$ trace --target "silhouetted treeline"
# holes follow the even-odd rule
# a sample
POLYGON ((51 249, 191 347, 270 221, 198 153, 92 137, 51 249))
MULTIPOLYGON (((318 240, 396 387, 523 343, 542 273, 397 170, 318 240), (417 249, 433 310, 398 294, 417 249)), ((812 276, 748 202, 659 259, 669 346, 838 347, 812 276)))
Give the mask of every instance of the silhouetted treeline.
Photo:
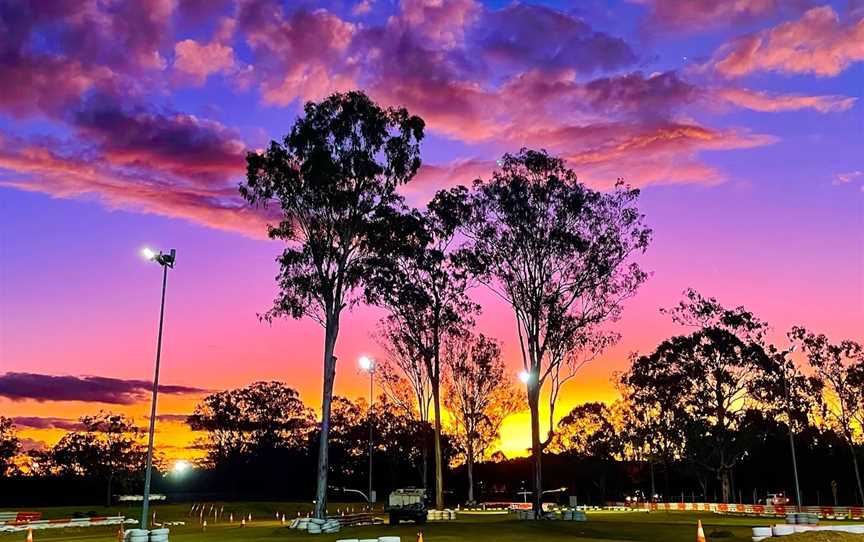
MULTIPOLYGON (((864 415, 864 350, 853 341, 832 342, 825 336, 795 327, 787 335, 788 347, 782 350, 766 341, 766 324, 744 308, 726 309, 716 301, 689 290, 683 302, 666 313, 687 327, 684 334, 666 339, 648 354, 633 356, 629 369, 616 377, 622 397, 611 404, 587 403, 576 406, 556 424, 544 459, 546 501, 576 497, 580 503, 597 504, 632 497, 670 501, 756 502, 780 491, 794 498, 790 443, 790 426, 797 453, 802 499, 805 504, 847 504, 861 502, 859 462, 864 449, 861 420, 864 415)), ((246 387, 214 393, 204 398, 187 419, 203 455, 191 470, 175 472, 166 457, 157 456, 158 475, 153 490, 184 500, 274 499, 312 502, 319 435, 316 413, 300 399, 299 393, 281 382, 256 382, 246 387)), ((53 447, 22 453, 13 420, 0 417, 0 504, 8 506, 109 502, 112 494, 141 493, 145 437, 129 418, 108 412, 81 417, 81 430, 67 432, 53 447)), ((361 501, 361 496, 343 489, 367 490, 369 426, 372 430, 374 487, 382 501, 393 488, 430 485, 434 463, 427 459, 434 432, 429 421, 412 409, 412 400, 397 401, 392 390, 379 396, 370 409, 367 401, 334 397, 330 433, 330 500, 361 501)), ((519 501, 531 487, 531 466, 527 458, 508 459, 495 448, 492 434, 473 473, 476 501, 519 501)), ((463 439, 454 425, 443 437, 445 499, 453 505, 469 498, 463 439)))

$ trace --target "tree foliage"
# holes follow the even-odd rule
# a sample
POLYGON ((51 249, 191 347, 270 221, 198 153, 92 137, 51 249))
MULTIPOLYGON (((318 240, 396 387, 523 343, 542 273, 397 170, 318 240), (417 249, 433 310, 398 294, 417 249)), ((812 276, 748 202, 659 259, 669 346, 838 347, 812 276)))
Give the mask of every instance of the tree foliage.
POLYGON ((143 432, 127 416, 110 412, 101 411, 95 415, 82 416, 79 421, 83 426, 82 430, 67 433, 53 446, 49 454, 52 467, 59 475, 90 476, 105 480, 106 486, 106 506, 111 504, 113 485, 116 480, 126 483, 139 477, 145 468, 146 448, 142 441, 143 432))
POLYGON ((14 423, 11 418, 0 416, 0 476, 3 476, 11 467, 13 458, 17 455, 20 447, 20 441, 17 436, 14 423))
POLYGON ((484 457, 499 437, 501 424, 507 416, 520 410, 522 403, 520 395, 506 373, 506 367, 501 357, 500 344, 484 335, 475 336, 468 332, 450 337, 445 346, 444 362, 446 370, 444 403, 451 417, 454 442, 467 466, 468 480, 468 502, 474 502, 474 464, 484 457))
POLYGON ((247 154, 247 182, 240 187, 241 195, 253 205, 277 204, 281 212, 280 222, 268 230, 269 237, 289 243, 279 259, 280 271, 276 279, 280 289, 273 306, 264 316, 268 320, 282 316, 297 318, 308 315, 324 327, 322 411, 317 473, 316 517, 326 514, 329 421, 336 364, 335 348, 342 310, 355 300, 355 292, 368 278, 372 269, 370 262, 380 248, 375 242, 393 228, 392 220, 401 201, 395 189, 414 177, 420 165, 419 148, 425 123, 402 108, 382 109, 361 92, 335 93, 320 103, 309 102, 282 143, 272 142, 265 152, 247 154))
POLYGON ((663 446, 678 444, 679 431, 683 430, 686 437, 686 452, 691 460, 717 477, 721 484, 723 503, 731 500, 730 471, 742 457, 747 448, 745 424, 748 420, 747 413, 758 404, 755 400, 762 380, 760 376, 770 361, 763 342, 767 325, 744 307, 724 308, 715 298, 707 298, 692 289, 685 292, 685 299, 672 309, 661 311, 671 316, 674 321, 693 330, 690 334, 676 336, 662 342, 652 353, 636 358, 624 381, 638 401, 654 394, 653 409, 663 416, 648 426, 649 431, 660 430, 660 435, 673 437, 656 441, 663 446))
POLYGON ((389 313, 382 323, 390 351, 402 359, 406 375, 417 393, 421 393, 423 379, 428 379, 433 413, 436 482, 435 499, 437 508, 443 508, 443 457, 441 447, 441 421, 442 345, 452 336, 461 333, 463 328, 471 324, 479 308, 467 295, 470 277, 464 269, 454 263, 451 247, 459 225, 468 209, 446 191, 435 196, 424 213, 414 210, 399 213, 392 221, 395 227, 387 232, 375 243, 383 249, 373 261, 372 272, 366 288, 366 297, 369 302, 386 308, 389 313), (404 356, 416 353, 413 359, 404 356))
POLYGON ((615 340, 615 336, 601 331, 600 324, 618 318, 624 300, 634 294, 647 275, 630 258, 647 248, 651 235, 635 205, 639 192, 619 184, 610 192, 597 192, 578 182, 575 173, 560 159, 541 151, 524 149, 516 154, 506 154, 499 162, 500 167, 488 181, 476 181, 470 195, 463 187, 451 190, 452 200, 464 201, 470 211, 462 229, 468 241, 461 253, 462 261, 480 280, 513 308, 516 319, 524 367, 528 374, 527 392, 532 421, 532 440, 534 507, 539 511, 542 486, 540 461, 542 449, 548 445, 554 433, 554 408, 561 386, 574 376, 577 368, 615 340), (540 442, 539 400, 547 382, 550 418, 547 436, 540 442))
POLYGON ((612 408, 601 402, 588 402, 576 406, 558 422, 558 428, 556 432, 550 449, 559 453, 570 453, 578 456, 611 459, 621 456, 623 442, 621 438, 620 425, 616 423, 612 408))
POLYGON ((264 381, 253 383, 243 388, 220 391, 206 396, 186 420, 193 430, 206 433, 202 443, 207 450, 209 461, 214 464, 243 460, 248 457, 282 448, 298 447, 305 444, 314 423, 314 412, 302 402, 295 390, 278 381, 264 381))
POLYGON ((384 357, 376 360, 375 373, 376 380, 384 391, 389 401, 402 408, 405 413, 421 421, 429 422, 432 396, 431 384, 426 362, 424 363, 414 343, 402 329, 399 320, 392 318, 384 318, 379 323, 375 333, 375 340, 385 353, 384 357))
POLYGON ((849 340, 833 343, 823 334, 815 334, 802 327, 794 327, 789 334, 789 338, 801 347, 811 367, 818 376, 823 388, 818 396, 820 401, 822 415, 828 425, 843 437, 850 450, 858 493, 859 502, 864 504, 864 490, 855 447, 856 443, 864 441, 864 416, 861 381, 864 364, 864 349, 859 343, 849 340))

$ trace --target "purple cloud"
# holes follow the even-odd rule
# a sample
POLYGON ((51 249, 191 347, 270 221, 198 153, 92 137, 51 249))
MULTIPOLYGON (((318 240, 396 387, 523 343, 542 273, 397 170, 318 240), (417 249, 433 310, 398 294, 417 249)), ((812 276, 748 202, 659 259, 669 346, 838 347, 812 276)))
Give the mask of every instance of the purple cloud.
POLYGON ((236 133, 216 122, 174 112, 153 112, 142 108, 134 109, 125 109, 104 98, 90 100, 72 114, 72 123, 86 140, 93 142, 110 162, 125 166, 140 166, 191 178, 208 178, 225 179, 241 176, 245 165, 245 145, 236 133))
POLYGON ((499 10, 488 10, 474 30, 478 51, 489 63, 511 71, 524 71, 540 66, 548 70, 571 69, 579 73, 588 74, 603 70, 614 70, 633 64, 638 56, 624 40, 595 30, 585 21, 562 12, 543 6, 516 3, 499 10))
POLYGON ((84 429, 84 425, 77 419, 73 419, 54 417, 24 416, 13 417, 14 424, 19 428, 40 429, 60 429, 68 431, 79 431, 84 429))
POLYGON ((815 0, 698 0, 632 0, 635 2, 644 4, 650 9, 646 23, 649 30, 671 31, 685 33, 690 33, 727 26, 732 24, 741 25, 767 20, 772 20, 785 15, 794 15, 803 11, 815 4, 815 0))
MULTIPOLYGON (((5 397, 14 401, 22 400, 49 401, 77 401, 116 404, 133 404, 147 398, 152 388, 152 383, 144 380, 128 380, 106 377, 90 376, 48 375, 32 373, 8 372, 0 376, 0 397, 5 397)), ((207 392, 205 389, 180 385, 160 385, 160 393, 181 395, 186 394, 199 394, 207 392)))

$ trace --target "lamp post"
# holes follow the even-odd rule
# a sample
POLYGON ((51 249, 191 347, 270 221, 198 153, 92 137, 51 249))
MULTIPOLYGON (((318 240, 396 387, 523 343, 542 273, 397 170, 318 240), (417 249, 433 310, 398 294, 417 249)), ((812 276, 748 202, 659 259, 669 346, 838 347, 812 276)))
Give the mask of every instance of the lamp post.
POLYGON ((373 448, 372 406, 374 401, 374 377, 375 364, 373 359, 367 356, 361 356, 357 362, 361 370, 369 374, 370 397, 369 408, 367 415, 367 422, 369 426, 368 453, 368 495, 367 499, 370 504, 374 503, 372 475, 373 463, 373 458, 372 454, 373 448))
POLYGON ((160 312, 155 366, 150 413, 147 458, 144 491, 142 505, 142 514, 140 528, 146 530, 148 525, 149 504, 152 466, 153 448, 159 375, 161 355, 167 275, 168 269, 174 267, 176 259, 176 250, 172 248, 168 254, 163 254, 161 251, 157 253, 145 247, 142 253, 146 258, 159 264, 163 269, 160 312))
POLYGON ((783 385, 786 405, 787 423, 793 469, 795 488, 795 497, 796 511, 800 512, 801 502, 801 496, 798 473, 796 453, 793 434, 790 404, 791 403, 787 381, 787 374, 785 362, 786 356, 795 351, 797 345, 794 345, 781 354, 781 358, 783 375, 783 385))

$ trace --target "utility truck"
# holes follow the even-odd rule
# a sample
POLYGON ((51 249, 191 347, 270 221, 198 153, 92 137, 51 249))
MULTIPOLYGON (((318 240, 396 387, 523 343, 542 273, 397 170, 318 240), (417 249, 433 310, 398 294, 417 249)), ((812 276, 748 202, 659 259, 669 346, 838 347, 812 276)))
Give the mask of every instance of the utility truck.
POLYGON ((390 493, 388 501, 387 511, 389 515, 389 523, 392 525, 398 525, 400 521, 407 520, 420 524, 425 523, 427 519, 427 510, 425 500, 425 490, 417 488, 404 488, 397 489, 390 493))

